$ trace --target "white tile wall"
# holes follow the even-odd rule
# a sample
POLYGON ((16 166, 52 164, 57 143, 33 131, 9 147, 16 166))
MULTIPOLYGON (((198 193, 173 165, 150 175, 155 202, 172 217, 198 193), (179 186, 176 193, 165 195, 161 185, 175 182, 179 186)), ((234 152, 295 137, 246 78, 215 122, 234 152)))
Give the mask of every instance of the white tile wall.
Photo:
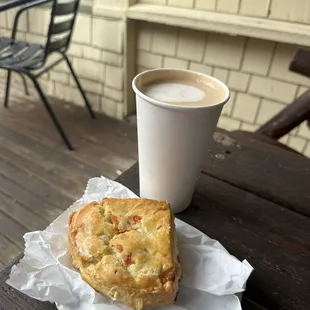
POLYGON ((168 5, 172 6, 188 8, 192 8, 194 4, 194 0, 168 0, 168 5))
POLYGON ((102 51, 101 57, 101 61, 104 63, 111 65, 117 66, 118 67, 122 67, 123 65, 123 56, 119 54, 107 51, 102 51))
POLYGON ((307 123, 308 122, 304 122, 299 126, 297 134, 301 137, 309 140, 310 134, 310 129, 307 123))
POLYGON ((241 123, 240 121, 224 116, 222 116, 219 120, 218 125, 217 123, 218 127, 228 130, 232 130, 231 131, 240 129, 241 123))
POLYGON ((152 43, 152 26, 153 24, 148 23, 144 23, 143 26, 137 34, 137 48, 140 50, 148 51, 149 52, 151 51, 152 43))
POLYGON ((105 78, 105 66, 102 64, 92 60, 81 58, 74 57, 73 62, 74 67, 76 71, 79 76, 90 80, 104 82, 105 78))
POLYGON ((85 44, 90 44, 91 42, 91 17, 88 15, 83 14, 79 14, 76 21, 75 26, 75 28, 72 40, 76 43, 85 44))
POLYGON ((257 111, 258 111, 259 104, 260 102, 260 98, 255 96, 250 95, 241 93, 238 93, 236 97, 233 113, 232 114, 233 118, 241 120, 250 123, 254 123, 257 111))
POLYGON ((269 9, 270 1, 271 0, 258 0, 260 1, 254 0, 241 0, 240 11, 238 12, 242 15, 258 17, 267 17, 269 9))
POLYGON ((242 71, 262 75, 267 75, 268 71, 273 55, 273 51, 275 46, 274 42, 256 39, 250 38, 247 42, 244 54, 244 57, 242 65, 242 71))
POLYGON ((107 65, 106 68, 106 85, 112 88, 115 88, 119 90, 123 90, 123 69, 121 68, 109 65, 107 65))
POLYGON ((282 104, 278 102, 262 99, 262 100, 258 114, 257 119, 257 124, 261 125, 267 122, 268 121, 278 113, 282 110, 283 110, 285 106, 282 104))
POLYGON ((293 136, 289 136, 287 144, 292 148, 298 151, 299 152, 303 152, 304 149, 306 145, 307 141, 305 139, 298 137, 293 136))
POLYGON ((98 62, 99 61, 101 60, 101 50, 97 48, 95 48, 91 46, 83 46, 82 50, 84 58, 93 60, 98 62))
POLYGON ((270 76, 284 81, 296 84, 305 85, 303 86, 310 87, 310 79, 302 76, 298 74, 293 73, 288 70, 288 68, 292 60, 297 49, 297 46, 286 44, 279 43, 276 48, 270 71, 270 76))
POLYGON ((221 12, 230 13, 234 13, 234 14, 238 13, 240 0, 218 0, 217 3, 217 11, 221 12))
POLYGON ((188 69, 188 61, 174 58, 168 57, 166 56, 164 59, 164 63, 163 67, 166 68, 175 68, 184 69, 188 69))
POLYGON ((191 62, 190 65, 190 70, 191 70, 203 73, 209 75, 213 74, 212 73, 212 67, 210 66, 205 65, 198 63, 191 62))
POLYGON ((111 99, 104 97, 102 97, 101 104, 103 112, 107 115, 111 117, 115 117, 116 116, 117 108, 117 102, 111 99))
POLYGON ((114 20, 108 20, 101 18, 93 18, 92 28, 92 42, 95 47, 101 48, 110 51, 118 53, 123 53, 124 29, 124 23, 120 21, 114 20))
POLYGON ((178 29, 174 27, 166 27, 162 25, 156 25, 154 28, 153 38, 152 43, 152 52, 156 54, 160 54, 170 56, 175 56, 177 43, 177 37, 178 29))
POLYGON ((137 64, 146 68, 158 68, 162 66, 162 61, 163 57, 159 55, 156 55, 142 51, 138 51, 137 56, 137 64))
POLYGON ((216 5, 217 1, 215 0, 196 0, 196 5, 194 6, 198 9, 210 11, 214 11, 216 9, 216 5))
MULTIPOLYGON (((92 81, 82 78, 79 79, 81 83, 84 90, 90 93, 98 94, 99 96, 102 92, 103 85, 99 82, 92 81)), ((76 83, 74 79, 70 75, 70 85, 74 87, 76 87, 76 83)))
POLYGON ((222 112, 223 115, 227 116, 231 116, 234 106, 236 96, 236 92, 232 91, 230 91, 230 98, 228 102, 224 105, 222 112))
POLYGON ((243 49, 245 41, 245 37, 236 37, 220 34, 215 33, 211 33, 208 37, 207 43, 205 51, 204 62, 205 64, 217 66, 225 68, 238 69, 240 68, 240 66, 243 54, 243 49))
POLYGON ((249 93, 269 99, 285 103, 291 103, 295 97, 297 90, 297 86, 289 83, 280 81, 275 79, 272 79, 267 77, 253 76, 250 82, 249 93))
POLYGON ((270 18, 275 19, 297 22, 302 23, 310 23, 310 2, 307 0, 272 0, 270 11, 270 18))
POLYGON ((103 94, 104 96, 117 101, 120 102, 122 102, 124 97, 124 93, 123 92, 116 89, 105 86, 103 92, 103 94))
POLYGON ((189 60, 197 62, 202 62, 203 57, 204 53, 205 41, 206 35, 204 32, 191 30, 181 29, 180 31, 177 50, 177 57, 183 59, 189 60))
POLYGON ((218 68, 214 68, 212 73, 212 77, 213 76, 221 81, 225 83, 227 82, 228 70, 226 69, 218 68))
POLYGON ((246 91, 249 83, 250 77, 250 75, 249 74, 238 71, 230 71, 229 77, 227 82, 229 87, 234 90, 244 92, 246 91))
POLYGON ((309 141, 308 141, 304 151, 304 155, 308 156, 309 158, 310 156, 310 145, 309 141))

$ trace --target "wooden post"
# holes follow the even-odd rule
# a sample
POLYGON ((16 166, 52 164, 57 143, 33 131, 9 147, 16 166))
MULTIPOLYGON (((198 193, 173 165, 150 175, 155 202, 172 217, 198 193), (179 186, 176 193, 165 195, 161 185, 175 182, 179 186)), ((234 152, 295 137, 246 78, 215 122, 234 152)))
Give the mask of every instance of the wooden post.
MULTIPOLYGON (((123 110, 117 116, 118 118, 122 118, 134 113, 135 113, 135 96, 131 84, 136 72, 136 21, 127 18, 126 13, 128 8, 136 3, 136 0, 94 0, 93 13, 106 19, 111 19, 116 20, 122 23, 123 48, 122 52, 123 60, 123 86, 124 84, 123 93, 123 110)), ((102 35, 108 35, 107 33, 102 35)))
MULTIPOLYGON (((133 20, 127 19, 126 22, 125 36, 124 53, 124 70, 125 74, 124 95, 125 100, 124 101, 124 111, 125 117, 134 113, 136 108, 135 103, 135 96, 134 92, 132 88, 132 81, 136 73, 136 26, 137 22, 133 20)), ((133 0, 128 0, 131 1, 133 0)))
MULTIPOLYGON (((136 108, 135 103, 135 95, 132 88, 132 80, 136 74, 136 29, 137 21, 126 18, 125 41, 124 47, 125 71, 125 76, 124 99, 125 97, 124 104, 124 112, 125 116, 131 115, 131 114, 135 113, 136 108)), ((126 0, 127 4, 126 9, 137 2, 137 0, 126 0)))

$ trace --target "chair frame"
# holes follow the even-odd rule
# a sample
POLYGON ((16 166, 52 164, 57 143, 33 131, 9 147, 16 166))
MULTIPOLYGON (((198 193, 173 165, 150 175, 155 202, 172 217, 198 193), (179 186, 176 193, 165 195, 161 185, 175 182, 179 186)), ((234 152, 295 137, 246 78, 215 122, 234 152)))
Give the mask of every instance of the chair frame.
POLYGON ((43 53, 43 58, 39 61, 38 66, 32 68, 22 67, 17 67, 13 65, 2 63, 0 58, 0 68, 8 69, 4 106, 8 109, 11 81, 12 70, 20 74, 22 78, 26 93, 27 94, 28 90, 25 76, 28 76, 32 81, 53 123, 60 135, 69 150, 73 150, 73 147, 58 120, 52 108, 37 79, 42 75, 64 60, 66 62, 72 75, 83 98, 87 109, 92 119, 96 117, 89 102, 83 90, 80 82, 66 53, 69 47, 79 6, 79 0, 72 0, 74 1, 59 4, 57 0, 35 0, 25 5, 17 11, 14 22, 11 38, 11 44, 16 43, 16 34, 20 18, 23 12, 30 9, 44 4, 53 2, 52 6, 50 23, 47 38, 46 45, 41 45, 43 53), (46 67, 46 61, 51 53, 57 53, 62 57, 46 67), (56 16, 72 14, 74 16, 67 21, 58 23, 54 21, 56 16), (68 35, 58 40, 53 41, 52 38, 55 33, 62 33, 63 31, 69 31, 68 35), (37 73, 33 73, 34 69, 37 73), (56 27, 58 27, 56 32, 56 27))
MULTIPOLYGON (((276 140, 287 134, 296 127, 302 123, 306 121, 310 128, 310 91, 306 91, 285 108, 257 130, 256 133, 270 137, 276 140)), ((310 50, 305 48, 298 48, 291 63, 289 67, 290 71, 300 74, 306 77, 310 78, 310 50)))

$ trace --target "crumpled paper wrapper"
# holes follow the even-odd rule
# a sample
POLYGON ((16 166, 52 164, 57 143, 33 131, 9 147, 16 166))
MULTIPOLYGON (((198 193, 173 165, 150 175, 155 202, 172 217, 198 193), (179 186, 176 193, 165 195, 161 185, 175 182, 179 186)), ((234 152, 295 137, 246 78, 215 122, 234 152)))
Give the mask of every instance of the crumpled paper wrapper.
MULTIPOLYGON (((24 235, 25 245, 25 256, 17 265, 12 267, 10 278, 7 283, 18 290, 29 296, 42 301, 49 301, 56 304, 58 310, 129 310, 130 308, 120 303, 114 302, 100 294, 83 281, 78 272, 74 270, 71 264, 67 239, 68 217, 71 212, 80 208, 85 204, 94 200, 98 201, 105 197, 128 198, 138 197, 123 185, 102 177, 90 179, 84 195, 63 213, 43 231, 30 232, 24 235)), ((231 256, 219 242, 210 238, 195 228, 176 218, 176 226, 179 243, 180 257, 183 274, 177 301, 174 305, 157 308, 159 310, 241 310, 240 300, 235 294, 243 292, 245 288, 246 282, 253 269, 247 261, 240 262, 237 258, 231 256)))

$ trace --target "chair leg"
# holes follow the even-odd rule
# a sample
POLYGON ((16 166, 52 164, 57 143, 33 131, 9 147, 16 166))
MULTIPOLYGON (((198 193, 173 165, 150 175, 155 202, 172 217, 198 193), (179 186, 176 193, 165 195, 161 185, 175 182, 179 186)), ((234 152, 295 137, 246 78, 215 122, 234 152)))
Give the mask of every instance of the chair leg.
POLYGON ((7 76, 6 89, 5 97, 4 106, 6 108, 8 107, 8 103, 9 99, 10 89, 12 74, 11 70, 8 70, 7 76))
POLYGON ((69 150, 73 150, 73 148, 65 133, 57 119, 51 107, 38 82, 35 78, 30 76, 39 95, 45 106, 45 107, 53 122, 61 137, 69 150))
POLYGON ((22 74, 20 74, 20 75, 22 79, 25 91, 25 93, 28 97, 30 93, 29 92, 27 82, 25 76, 22 74))
POLYGON ((95 115, 89 102, 86 96, 84 91, 83 90, 79 80, 77 76, 69 59, 66 54, 63 54, 63 56, 65 59, 72 74, 76 83, 83 98, 85 103, 85 105, 88 110, 91 117, 91 118, 95 118, 95 115))

